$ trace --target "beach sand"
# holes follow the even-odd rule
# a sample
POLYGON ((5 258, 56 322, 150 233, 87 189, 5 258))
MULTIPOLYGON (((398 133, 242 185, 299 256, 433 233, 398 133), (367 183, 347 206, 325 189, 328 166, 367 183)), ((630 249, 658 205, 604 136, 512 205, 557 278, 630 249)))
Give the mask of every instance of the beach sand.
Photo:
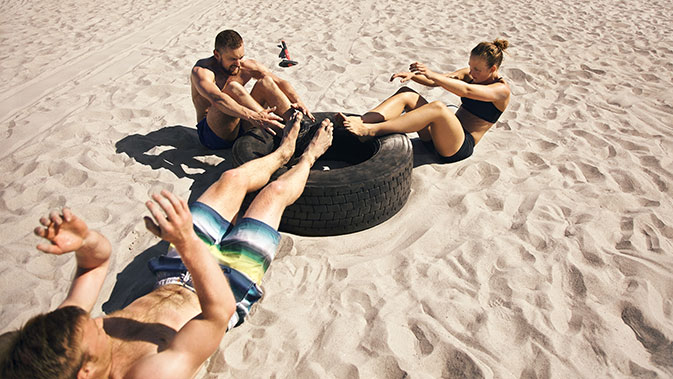
MULTIPOLYGON (((244 325, 226 334, 217 352, 201 369, 198 378, 479 378, 673 378, 673 41, 669 1, 591 0, 580 2, 504 0, 467 2, 318 0, 282 2, 206 1, 129 2, 125 1, 1 1, 0 6, 0 224, 1 333, 17 328, 35 314, 53 309, 63 300, 75 269, 72 256, 47 256, 34 249, 39 240, 31 233, 41 215, 67 205, 110 239, 114 249, 111 270, 92 314, 100 315, 122 307, 153 286, 145 262, 166 248, 141 223, 148 195, 165 188, 191 201, 233 163, 230 151, 211 153, 199 146, 189 91, 189 71, 196 60, 210 55, 216 33, 234 27, 245 39, 247 57, 256 59, 293 84, 310 110, 363 113, 397 90, 401 85, 388 77, 417 60, 442 73, 466 66, 470 49, 480 41, 506 37, 511 44, 500 71, 512 88, 511 105, 466 161, 447 165, 433 163, 431 154, 417 143, 411 194, 404 208, 384 224, 351 235, 309 238, 284 233, 278 254, 263 282, 265 294, 244 325), (298 67, 280 68, 276 45, 284 38, 298 67)), ((411 85, 429 99, 459 105, 459 98, 442 90, 411 85)))

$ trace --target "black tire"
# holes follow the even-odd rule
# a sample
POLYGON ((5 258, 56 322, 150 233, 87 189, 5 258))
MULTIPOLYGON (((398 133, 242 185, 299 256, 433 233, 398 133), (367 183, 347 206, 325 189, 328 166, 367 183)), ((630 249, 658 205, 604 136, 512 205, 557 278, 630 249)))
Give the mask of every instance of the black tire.
MULTIPOLYGON (((398 212, 406 203, 410 190, 413 163, 412 144, 405 134, 393 134, 361 142, 344 128, 335 128, 332 146, 316 163, 311 171, 304 192, 297 201, 284 211, 279 230, 293 234, 309 236, 323 236, 345 234, 363 230, 384 222, 398 212)), ((280 140, 258 129, 253 129, 238 139, 233 148, 233 159, 236 166, 270 153, 277 147, 280 140)), ((295 156, 288 164, 277 171, 272 176, 273 181, 294 164, 306 147, 323 119, 330 118, 334 124, 335 111, 314 113, 317 122, 303 120, 295 156)), ((252 193, 245 198, 244 207, 248 206, 257 193, 252 193)))

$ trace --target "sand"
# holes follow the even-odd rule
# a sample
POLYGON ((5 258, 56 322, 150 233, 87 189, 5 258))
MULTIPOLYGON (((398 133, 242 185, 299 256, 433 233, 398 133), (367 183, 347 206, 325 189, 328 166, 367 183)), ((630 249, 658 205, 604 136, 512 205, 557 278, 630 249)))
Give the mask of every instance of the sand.
MULTIPOLYGON (((73 258, 39 254, 32 231, 41 215, 67 205, 110 239, 114 247, 111 270, 93 314, 97 316, 121 307, 152 286, 144 263, 164 247, 141 224, 148 194, 165 188, 192 200, 232 164, 231 151, 211 153, 198 146, 189 89, 188 73, 195 60, 209 56, 216 32, 233 27, 246 39, 246 53, 292 82, 311 111, 365 112, 400 87, 387 79, 417 59, 444 73, 465 66, 471 48, 479 41, 506 37, 512 45, 500 71, 513 88, 510 107, 465 162, 437 165, 418 143, 410 197, 404 209, 386 222, 368 230, 344 236, 309 238, 283 233, 281 249, 262 283, 266 294, 244 325, 225 335, 220 348, 199 373, 198 378, 403 378, 473 377, 496 378, 673 378, 673 89, 673 21, 667 1, 591 0, 579 2, 504 0, 468 2, 340 1, 258 2, 250 8, 247 1, 140 2, 50 1, 15 1, 0 2, 0 224, 0 287, 2 291, 0 333, 17 328, 34 314, 55 308, 65 296, 74 268, 73 258), (298 66, 281 69, 276 45, 283 38, 298 66)), ((459 99, 445 91, 413 86, 429 99, 458 105, 459 99)))

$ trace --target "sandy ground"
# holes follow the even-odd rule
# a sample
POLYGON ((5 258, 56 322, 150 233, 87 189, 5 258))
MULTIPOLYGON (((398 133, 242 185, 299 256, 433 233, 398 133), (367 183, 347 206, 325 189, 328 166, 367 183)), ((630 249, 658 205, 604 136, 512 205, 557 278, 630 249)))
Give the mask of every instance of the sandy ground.
MULTIPOLYGON (((152 286, 145 262, 165 248, 141 224, 147 194, 166 188, 191 200, 233 164, 230 151, 211 153, 199 147, 189 92, 188 72, 195 61, 210 55, 216 32, 231 27, 243 34, 247 53, 293 83, 310 110, 364 112, 400 87, 387 79, 417 59, 444 73, 466 65, 470 49, 483 39, 506 38, 512 43, 501 70, 514 94, 509 108, 467 161, 449 165, 436 164, 419 148, 410 197, 403 210, 382 225, 350 235, 312 239, 284 233, 281 248, 262 285, 267 293, 243 326, 230 332, 197 377, 402 378, 474 377, 497 378, 673 378, 673 153, 673 42, 669 1, 591 0, 580 2, 502 0, 461 3, 429 1, 260 1, 250 8, 247 1, 140 2, 46 1, 0 0, 0 225, 1 333, 18 327, 34 314, 55 308, 65 296, 75 265, 71 258, 39 254, 32 231, 41 215, 66 204, 107 236, 115 248, 111 270, 93 314, 99 315, 121 307, 152 286), (299 66, 279 68, 276 44, 284 38, 299 66)), ((444 91, 413 86, 430 99, 458 105, 458 98, 444 91)))

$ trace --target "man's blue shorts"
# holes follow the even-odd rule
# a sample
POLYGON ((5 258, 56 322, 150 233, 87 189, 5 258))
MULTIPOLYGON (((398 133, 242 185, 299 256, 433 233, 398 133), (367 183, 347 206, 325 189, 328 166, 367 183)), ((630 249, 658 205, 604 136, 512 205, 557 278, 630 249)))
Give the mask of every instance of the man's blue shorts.
MULTIPOLYGON (((205 117, 196 125, 200 143, 207 148, 214 150, 227 149, 231 148, 233 145, 235 140, 231 141, 224 140, 214 133, 210 127, 207 122, 207 117, 205 117)), ((239 137, 242 130, 239 125, 239 137)))

